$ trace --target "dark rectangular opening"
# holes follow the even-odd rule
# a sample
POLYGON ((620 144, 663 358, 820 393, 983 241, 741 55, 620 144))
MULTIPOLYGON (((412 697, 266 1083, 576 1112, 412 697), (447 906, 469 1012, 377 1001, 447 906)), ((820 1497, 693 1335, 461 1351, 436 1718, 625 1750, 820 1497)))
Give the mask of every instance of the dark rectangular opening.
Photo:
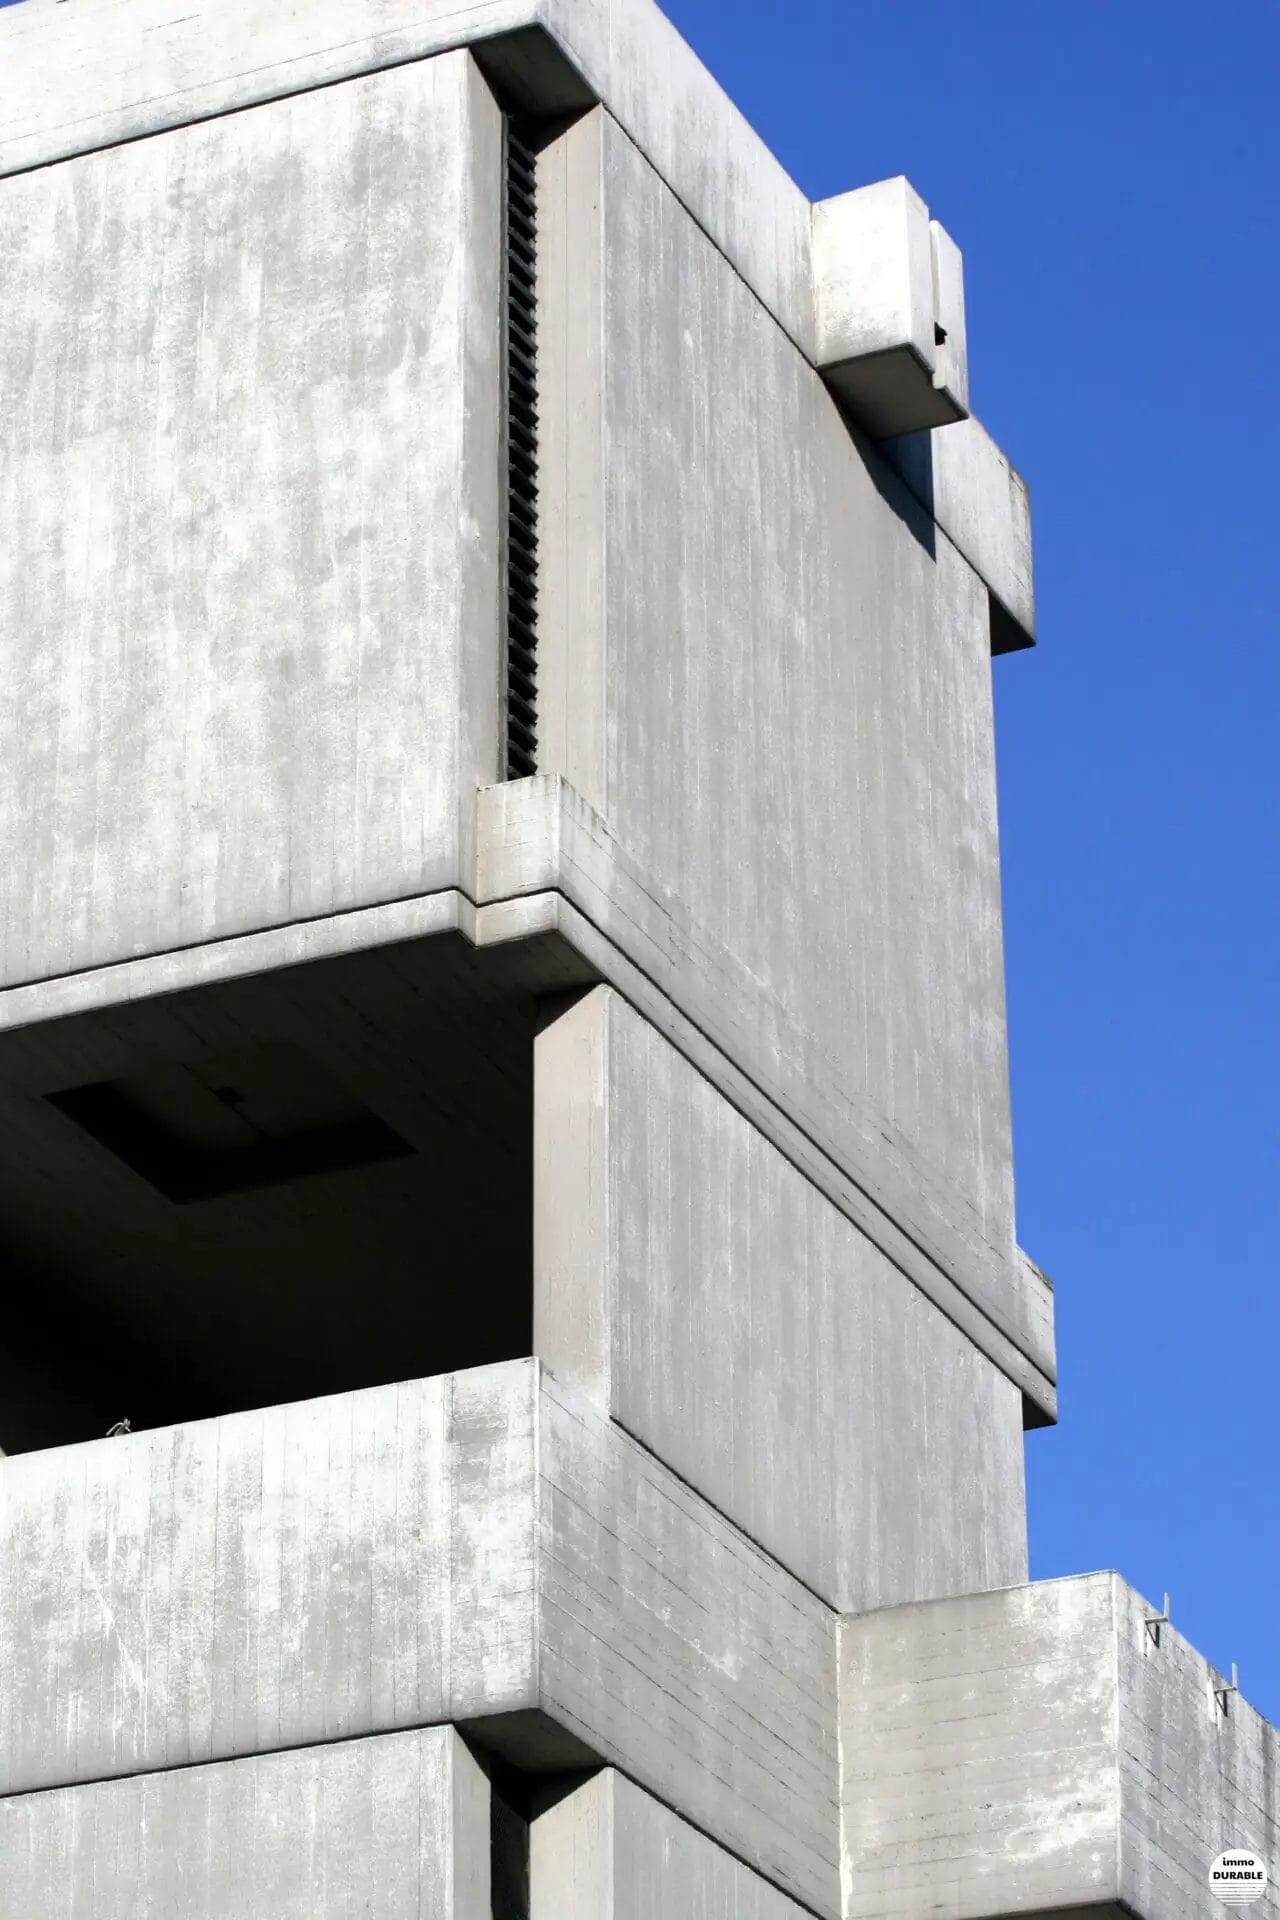
POLYGON ((0 1038, 0 1269, 6 1332, 0 1347, 0 1448, 9 1453, 102 1437, 119 1421, 145 1428, 524 1357, 532 1351, 532 1069, 538 1001, 505 958, 479 955, 461 938, 442 936, 62 1019, 0 1038))

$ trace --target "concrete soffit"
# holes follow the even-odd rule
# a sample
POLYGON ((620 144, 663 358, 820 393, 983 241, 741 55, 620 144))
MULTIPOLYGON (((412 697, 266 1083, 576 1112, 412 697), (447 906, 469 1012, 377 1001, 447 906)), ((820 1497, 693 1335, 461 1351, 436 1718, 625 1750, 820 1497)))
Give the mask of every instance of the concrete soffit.
POLYGON ((990 590, 995 653, 1035 643, 1026 487, 969 413, 961 255, 906 180, 889 180, 812 205, 652 0, 384 0, 374 26, 365 0, 314 0, 303 13, 235 0, 79 0, 54 7, 27 2, 0 12, 0 175, 18 172, 468 45, 501 96, 543 118, 570 117, 600 103, 614 116, 686 209, 889 460, 990 590))

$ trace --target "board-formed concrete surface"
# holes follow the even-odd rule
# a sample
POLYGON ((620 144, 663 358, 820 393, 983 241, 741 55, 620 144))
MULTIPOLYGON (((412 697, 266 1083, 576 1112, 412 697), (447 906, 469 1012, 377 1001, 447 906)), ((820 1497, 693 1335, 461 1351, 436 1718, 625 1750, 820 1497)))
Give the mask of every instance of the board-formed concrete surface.
POLYGON ((17 1793, 448 1721, 465 1726, 524 1765, 613 1763, 812 1910, 834 1917, 839 1907, 834 1615, 618 1427, 528 1361, 9 1458, 0 1468, 0 1793, 17 1793))
POLYGON ((558 1377, 582 1389, 830 1604, 845 1612, 1024 1581, 1027 1571, 1021 1398, 1016 1388, 813 1185, 612 989, 599 986, 544 1027, 535 1045, 535 1350, 558 1377))
MULTIPOLYGON (((598 284, 550 277, 540 318, 540 342, 554 356, 558 331, 595 332, 596 352, 564 348, 565 393, 547 392, 544 481, 600 532, 599 563, 584 569, 546 553, 541 680, 550 709, 584 721, 587 745, 565 739, 562 772, 598 809, 638 870, 654 878, 690 935, 730 950, 762 1001, 790 1008, 835 1082, 874 1113, 869 1142, 887 1141, 869 1175, 893 1189, 890 1211, 929 1210, 979 1258, 1012 1258, 1012 1192, 987 591, 973 569, 929 521, 899 478, 852 434, 827 388, 617 125, 598 110, 565 134, 555 163, 571 177, 544 209, 552 251, 557 217, 579 238, 597 226, 598 284)), ((737 1056, 752 1069, 752 1034, 742 1031, 737 1056)))
POLYGON ((605 1768, 531 1821, 529 1920, 805 1920, 805 1911, 617 1771, 605 1768))
MULTIPOLYGON (((7 264, 0 332, 0 407, 9 423, 0 452, 0 636, 7 693, 0 725, 0 838, 6 912, 1 978, 30 980, 459 884, 470 865, 469 822, 476 786, 498 775, 498 547, 501 114, 470 56, 457 52, 0 181, 0 246, 7 264)), ((120 33, 140 31, 128 7, 120 33)))
POLYGON ((454 1730, 444 1727, 288 1751, 0 1799, 0 1920, 266 1920, 491 1920, 489 1788, 484 1773, 454 1730))
MULTIPOLYGON (((1209 1889, 1209 1868, 1222 1851, 1242 1847, 1280 1864, 1280 1735, 1237 1694, 1218 1695, 1224 1681, 1142 1596, 1109 1571, 880 1612, 842 1621, 840 1664, 845 1920, 915 1920, 925 1910, 940 1920, 989 1920, 1061 1909, 1150 1920, 1204 1920, 1221 1910, 1209 1889)), ((1275 1883, 1250 1910, 1260 1917, 1280 1912, 1275 1883)))

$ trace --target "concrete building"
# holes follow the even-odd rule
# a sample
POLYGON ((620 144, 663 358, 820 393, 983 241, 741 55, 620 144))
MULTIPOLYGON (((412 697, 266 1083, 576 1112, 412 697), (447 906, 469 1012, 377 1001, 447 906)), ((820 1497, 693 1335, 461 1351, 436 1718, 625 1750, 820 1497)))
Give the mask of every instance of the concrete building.
POLYGON ((1052 1289, 1015 1238, 990 661, 1035 639, 1026 488, 970 412, 960 252, 903 179, 810 205, 649 0, 29 0, 0 13, 0 618, 6 697, 0 708, 0 1251, 7 1277, 0 1416, 0 1920, 772 1920, 1104 1914, 1210 1920, 1212 1860, 1228 1847, 1280 1860, 1280 1741, 1235 1691, 1113 1574, 1028 1583, 1022 1431, 1056 1418, 1052 1289))

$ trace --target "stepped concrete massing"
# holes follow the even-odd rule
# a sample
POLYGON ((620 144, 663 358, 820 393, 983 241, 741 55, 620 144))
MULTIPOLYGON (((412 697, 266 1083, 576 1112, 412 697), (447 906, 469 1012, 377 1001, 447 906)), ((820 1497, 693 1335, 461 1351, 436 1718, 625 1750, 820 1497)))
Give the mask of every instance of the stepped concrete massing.
POLYGON ((28 0, 0 12, 0 642, 0 1139, 0 1449, 0 1919, 765 1920, 1127 1913, 1143 1920, 1211 1920, 1210 1863, 1228 1847, 1277 1854, 1276 1735, 1113 1575, 1028 1585, 1022 1430, 1056 1418, 1052 1289, 1015 1238, 990 661, 1035 640, 1027 489, 970 411, 962 264, 956 244, 902 178, 810 204, 648 0, 28 0))

